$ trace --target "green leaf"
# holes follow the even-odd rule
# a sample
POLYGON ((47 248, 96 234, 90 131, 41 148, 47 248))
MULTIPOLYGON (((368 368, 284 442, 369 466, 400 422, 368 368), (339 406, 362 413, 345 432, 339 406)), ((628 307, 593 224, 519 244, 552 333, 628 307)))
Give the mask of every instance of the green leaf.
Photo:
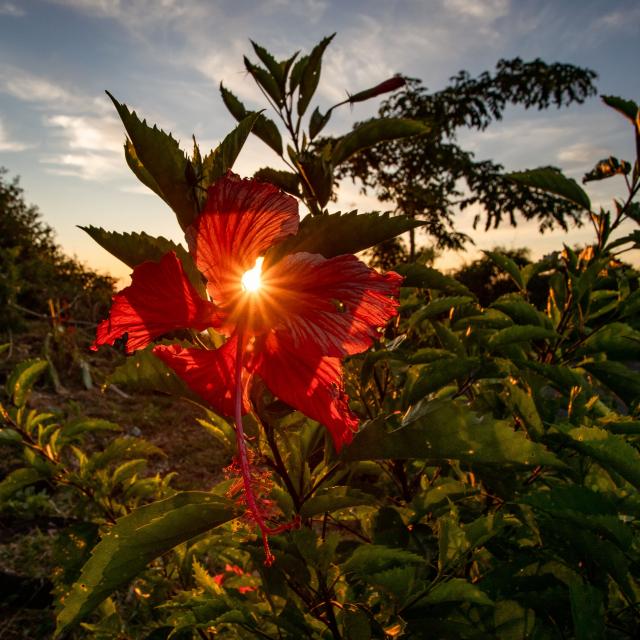
POLYGON ((403 426, 394 430, 387 428, 384 416, 365 423, 350 445, 346 447, 342 456, 346 460, 411 459, 443 460, 454 459, 471 463, 486 464, 534 466, 539 465, 563 466, 561 462, 542 445, 530 441, 522 431, 514 431, 510 423, 503 420, 495 420, 489 415, 477 415, 458 401, 439 399, 417 404, 406 417, 403 426))
POLYGON ((257 170, 254 174, 252 178, 272 184, 293 195, 299 197, 299 191, 300 177, 295 173, 287 171, 273 169, 268 167, 257 170))
POLYGON ((605 618, 604 595, 600 590, 589 584, 575 582, 569 585, 570 593, 571 610, 576 640, 602 640, 606 637, 605 632, 605 618))
POLYGON ((535 306, 523 299, 522 295, 516 294, 507 294, 502 296, 492 303, 490 307, 500 311, 511 318, 516 324, 523 325, 536 325, 551 329, 553 328, 550 319, 543 313, 538 310, 535 306))
POLYGON ((525 289, 525 284, 520 269, 514 261, 509 256, 493 251, 482 251, 487 256, 499 267, 508 274, 521 290, 525 289))
POLYGON ((405 550, 387 547, 380 545, 368 544, 357 547, 349 558, 342 566, 343 571, 347 573, 354 573, 360 576, 365 576, 388 570, 397 567, 403 567, 408 564, 421 565, 425 563, 424 558, 414 553, 405 550))
POLYGON ((603 102, 610 107, 614 109, 630 120, 635 127, 638 110, 638 105, 633 101, 614 96, 601 95, 603 102))
POLYGON ((405 278, 402 286, 409 287, 415 287, 439 290, 447 294, 472 296, 475 298, 474 294, 464 285, 453 278, 446 276, 439 271, 431 267, 416 263, 398 265, 393 269, 405 278))
POLYGON ((257 56, 266 67, 269 72, 273 77, 280 89, 284 90, 284 77, 283 68, 268 50, 252 40, 250 41, 257 56))
POLYGON ((350 507, 373 504, 375 501, 375 497, 362 491, 345 486, 335 486, 321 489, 315 495, 305 502, 300 510, 300 514, 302 518, 309 518, 324 513, 331 512, 350 507))
POLYGON ((423 320, 437 317, 443 314, 450 314, 451 310, 466 305, 474 303, 474 298, 467 296, 445 296, 447 297, 437 298, 431 301, 411 317, 411 323, 415 325, 423 320))
POLYGON ((518 326, 507 327, 496 332, 489 338, 488 345, 491 349, 494 349, 515 343, 526 342, 533 340, 541 340, 557 338, 558 334, 551 329, 539 326, 529 325, 516 325, 518 326))
POLYGON ((273 101, 278 106, 283 106, 283 96, 277 80, 265 69, 254 64, 245 56, 244 61, 245 67, 256 82, 273 101))
POLYGON ((112 432, 121 431, 122 429, 119 425, 104 419, 95 418, 91 418, 83 416, 66 422, 61 428, 61 438, 68 440, 74 439, 86 433, 92 433, 102 431, 110 431, 112 432))
POLYGON ((640 376, 637 371, 633 370, 619 362, 613 361, 601 361, 597 362, 584 363, 584 368, 601 382, 615 393, 629 406, 635 406, 640 400, 640 376))
POLYGON ((503 383, 505 388, 506 396, 506 401, 519 416, 523 421, 528 431, 536 440, 544 435, 544 426, 532 395, 509 380, 503 383))
POLYGON ((124 147, 125 159, 129 167, 139 180, 161 198, 164 199, 163 193, 158 184, 149 171, 147 170, 139 159, 133 145, 129 139, 126 139, 124 147))
POLYGON ((25 467, 14 470, 4 477, 0 483, 0 504, 13 496, 18 491, 37 482, 42 479, 42 475, 34 468, 30 467, 25 467))
POLYGON ((332 151, 331 159, 334 166, 338 166, 356 153, 381 142, 413 136, 427 134, 431 129, 431 125, 425 122, 400 118, 378 118, 362 124, 351 132, 338 139, 332 151))
MULTIPOLYGON (((124 125, 138 161, 150 175, 160 191, 164 200, 174 211, 182 228, 186 229, 193 221, 198 212, 197 204, 192 187, 187 180, 189 161, 185 154, 180 148, 177 141, 169 134, 140 120, 135 112, 130 112, 126 105, 120 103, 107 91, 124 125)), ((141 174, 134 169, 139 178, 141 174)), ((148 181, 142 180, 149 187, 148 181)))
POLYGON ((303 252, 318 253, 328 258, 344 254, 353 254, 401 234, 425 223, 402 216, 392 216, 388 213, 373 212, 359 215, 356 211, 344 214, 336 213, 335 214, 305 217, 301 223, 298 233, 283 240, 266 253, 265 263, 273 263, 290 253, 303 252))
POLYGON ((408 403, 413 404, 427 395, 436 391, 453 381, 471 376, 481 367, 481 361, 477 358, 465 358, 447 357, 426 364, 420 368, 418 377, 408 391, 407 398, 408 403))
POLYGON ((526 186, 536 188, 556 195, 568 200, 578 206, 589 211, 592 207, 588 196, 584 190, 578 185, 576 181, 563 175, 559 170, 552 167, 542 167, 540 168, 507 174, 507 178, 526 186))
POLYGON ((629 548, 633 539, 633 531, 620 520, 618 508, 615 503, 606 496, 590 489, 576 485, 558 485, 546 490, 530 494, 521 498, 522 502, 547 515, 552 523, 564 520, 581 530, 590 530, 599 536, 603 536, 611 540, 624 550, 629 548))
MULTIPOLYGON (((303 58, 298 62, 306 61, 300 67, 299 72, 300 76, 299 85, 299 92, 297 106, 297 112, 300 117, 304 114, 317 87, 321 72, 321 65, 322 57, 326 48, 335 36, 335 33, 330 36, 325 38, 317 45, 314 48, 306 60, 303 58)), ((292 73, 292 77, 298 73, 297 64, 292 73)))
POLYGON ((203 159, 202 164, 202 186, 206 189, 230 170, 231 170, 236 159, 260 116, 260 113, 249 113, 241 120, 236 128, 232 132, 228 134, 220 144, 203 159))
POLYGON ((97 470, 106 468, 113 462, 119 462, 123 460, 140 459, 145 459, 155 456, 165 456, 164 452, 159 448, 148 441, 130 436, 125 436, 112 440, 105 449, 93 454, 89 459, 85 468, 86 473, 92 473, 97 470))
POLYGON ((25 405, 33 386, 41 374, 47 369, 48 365, 47 360, 31 359, 21 363, 14 368, 6 382, 6 388, 7 394, 12 398, 13 404, 17 407, 21 407, 25 405))
POLYGON ((118 520, 93 550, 91 557, 84 566, 80 576, 64 599, 64 605, 57 617, 56 638, 64 633, 94 610, 107 596, 142 572, 148 563, 179 544, 237 517, 239 513, 236 506, 231 502, 204 492, 191 491, 179 493, 167 499, 144 506, 118 520))
POLYGON ((309 124, 309 136, 311 140, 324 128, 328 122, 331 116, 331 109, 324 114, 321 113, 318 107, 316 107, 313 112, 309 124))
MULTIPOLYGON (((257 118, 252 128, 252 132, 275 151, 280 156, 282 156, 283 150, 283 146, 282 139, 277 126, 272 120, 260 113, 257 118)), ((225 88, 221 82, 220 89, 224 104, 239 123, 250 115, 250 113, 234 94, 225 88)))
POLYGON ((469 602, 480 605, 490 606, 494 605, 493 601, 482 591, 478 587, 463 579, 459 578, 455 578, 439 584, 428 593, 420 602, 428 604, 439 604, 447 602, 469 602))
POLYGON ((633 329, 628 325, 623 323, 615 322, 606 325, 598 329, 587 338, 576 352, 577 356, 589 354, 605 353, 609 359, 620 360, 640 360, 640 332, 633 329))
POLYGON ((127 357, 124 363, 116 368, 107 378, 107 383, 121 385, 129 389, 141 391, 158 391, 169 394, 200 401, 199 397, 194 394, 174 371, 153 355, 151 346, 143 350, 136 351, 133 355, 127 357))
POLYGON ((110 231, 94 226, 78 226, 102 247, 128 266, 133 268, 147 261, 158 261, 170 251, 174 251, 180 260, 188 278, 202 296, 205 292, 204 281, 191 256, 183 246, 175 243, 163 237, 154 237, 142 232, 123 233, 110 231))
POLYGON ((615 472, 624 478, 638 489, 640 489, 640 453, 621 436, 613 434, 601 428, 584 426, 572 429, 567 433, 572 441, 572 447, 588 455, 599 462, 602 466, 615 472))

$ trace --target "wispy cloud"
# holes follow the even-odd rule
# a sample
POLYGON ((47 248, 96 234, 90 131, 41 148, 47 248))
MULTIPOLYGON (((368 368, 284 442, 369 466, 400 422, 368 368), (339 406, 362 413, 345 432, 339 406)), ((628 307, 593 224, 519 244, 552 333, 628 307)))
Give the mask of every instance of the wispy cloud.
POLYGON ((39 161, 45 165, 48 173, 64 176, 77 177, 84 180, 101 181, 113 178, 122 175, 122 160, 114 155, 109 155, 90 152, 86 153, 71 153, 55 154, 42 157, 39 161))
POLYGON ((0 120, 0 151, 5 152, 18 152, 26 150, 30 148, 30 145, 12 140, 9 136, 3 124, 2 120, 0 120))
POLYGON ((49 76, 46 77, 32 73, 25 69, 9 65, 0 65, 0 92, 7 94, 21 101, 30 103, 39 108, 50 108, 61 109, 78 112, 90 112, 103 113, 108 109, 107 101, 101 96, 88 96, 78 91, 51 80, 49 76))
POLYGON ((11 2, 0 2, 0 16, 19 17, 24 17, 26 14, 25 10, 11 2))

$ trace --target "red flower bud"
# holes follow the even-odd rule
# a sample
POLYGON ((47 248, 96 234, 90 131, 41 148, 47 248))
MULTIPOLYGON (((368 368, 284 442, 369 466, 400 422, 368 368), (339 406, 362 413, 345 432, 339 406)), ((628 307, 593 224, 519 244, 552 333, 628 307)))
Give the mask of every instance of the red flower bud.
POLYGON ((407 80, 400 76, 395 76, 367 90, 362 91, 355 94, 349 98, 348 102, 353 103, 367 100, 376 96, 391 92, 405 85, 407 80))

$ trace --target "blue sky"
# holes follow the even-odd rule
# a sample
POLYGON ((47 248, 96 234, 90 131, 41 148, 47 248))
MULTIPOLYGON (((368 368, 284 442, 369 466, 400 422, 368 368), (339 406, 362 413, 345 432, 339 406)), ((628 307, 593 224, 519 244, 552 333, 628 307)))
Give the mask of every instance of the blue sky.
MULTIPOLYGON (((242 56, 250 53, 249 37, 264 45, 279 58, 310 47, 334 30, 338 34, 326 54, 317 101, 324 108, 397 72, 421 78, 431 90, 441 89, 460 68, 475 74, 490 68, 502 57, 539 58, 590 67, 598 73, 598 92, 640 100, 640 74, 636 73, 640 49, 640 5, 636 1, 436 0, 109 0, 0 0, 0 164, 19 176, 28 201, 38 205, 64 249, 94 267, 124 277, 129 270, 92 243, 76 226, 91 224, 122 231, 140 230, 181 240, 172 212, 130 174, 122 156, 123 130, 103 90, 107 90, 188 145, 193 132, 204 147, 213 146, 235 125, 220 99, 217 87, 221 80, 250 106, 263 106, 260 95, 244 71, 242 56)), ((540 113, 511 108, 503 121, 482 133, 463 134, 459 139, 481 158, 493 158, 513 170, 553 163, 578 180, 597 160, 610 154, 632 160, 633 145, 628 124, 594 98, 583 105, 540 113)), ((535 223, 503 228, 487 234, 470 230, 475 210, 458 216, 458 227, 477 241, 466 260, 481 248, 531 246, 535 255, 590 239, 589 228, 539 236, 535 223)), ((276 165, 276 157, 256 138, 244 148, 235 169, 246 176, 262 166, 276 165)), ((333 209, 381 209, 373 196, 360 196, 357 186, 345 182, 333 209)), ((343 133, 355 122, 375 113, 374 102, 345 109, 333 118, 328 133, 343 133)), ((594 203, 607 205, 612 196, 623 192, 617 178, 588 187, 594 203)), ((439 262, 445 269, 462 258, 448 253, 439 262)))

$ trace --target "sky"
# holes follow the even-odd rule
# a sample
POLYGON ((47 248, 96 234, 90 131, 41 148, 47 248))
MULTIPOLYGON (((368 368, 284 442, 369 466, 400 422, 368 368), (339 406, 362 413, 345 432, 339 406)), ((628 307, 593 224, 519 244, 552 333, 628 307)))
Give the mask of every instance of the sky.
MULTIPOLYGON (((181 241, 181 233, 172 211, 131 174, 123 158, 124 130, 104 89, 152 122, 173 133, 188 150, 194 133, 203 151, 215 146, 236 124, 222 103, 217 85, 222 81, 251 108, 263 108, 263 99, 244 69, 242 56, 252 55, 250 39, 262 44, 281 60, 296 51, 308 52, 323 36, 338 32, 323 59, 323 73, 314 102, 323 110, 346 96, 400 73, 421 79, 432 92, 446 87, 448 79, 464 68, 474 75, 493 68, 498 59, 517 57, 575 64, 598 72, 597 91, 639 101, 640 3, 634 0, 349 0, 0 0, 0 165, 20 177, 26 200, 38 206, 65 251, 93 268, 125 279, 130 270, 96 245, 76 225, 94 225, 117 231, 143 231, 181 241)), ((599 159, 612 155, 633 161, 633 138, 629 123, 594 98, 581 105, 537 112, 511 107, 503 120, 483 132, 463 132, 458 140, 479 158, 493 159, 512 171, 552 164, 579 180, 599 159)), ((476 257, 481 249, 529 246, 534 257, 591 239, 590 226, 539 236, 535 222, 486 232, 472 229, 473 208, 456 216, 456 226, 476 241, 465 254, 444 253, 436 264, 445 270, 476 257)), ((240 154, 234 171, 246 177, 262 166, 279 166, 277 156, 253 136, 240 154)), ((388 208, 350 182, 344 182, 329 209, 370 211, 388 208)), ((375 115, 376 100, 339 110, 325 131, 335 136, 347 132, 355 122, 375 115)), ((594 205, 610 206, 611 198, 625 192, 621 177, 586 186, 594 205)))

